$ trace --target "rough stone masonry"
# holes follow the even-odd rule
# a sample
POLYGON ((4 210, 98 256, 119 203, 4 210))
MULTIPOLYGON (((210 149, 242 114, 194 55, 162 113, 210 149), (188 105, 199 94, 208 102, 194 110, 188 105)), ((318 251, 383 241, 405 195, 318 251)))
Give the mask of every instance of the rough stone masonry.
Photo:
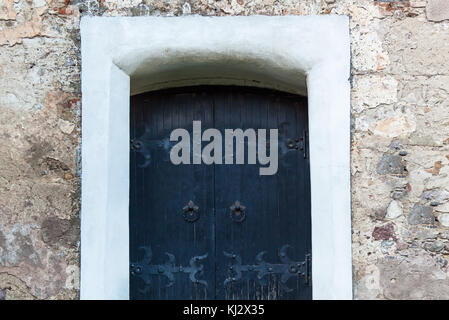
POLYGON ((152 15, 169 16, 196 14, 212 16, 261 14, 274 15, 341 14, 351 16, 352 62, 352 144, 351 155, 354 293, 355 299, 449 299, 449 63, 449 2, 445 0, 376 1, 370 0, 173 0, 0 0, 0 299, 75 299, 79 297, 80 120, 82 107, 80 103, 80 47, 79 24, 81 15, 122 16, 152 15))

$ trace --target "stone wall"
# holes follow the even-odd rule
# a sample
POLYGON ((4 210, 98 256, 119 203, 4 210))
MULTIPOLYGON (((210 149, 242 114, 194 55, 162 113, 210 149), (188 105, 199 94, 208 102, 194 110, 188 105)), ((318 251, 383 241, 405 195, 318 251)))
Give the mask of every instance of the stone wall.
POLYGON ((0 299, 65 299, 78 298, 79 284, 80 116, 80 53, 79 22, 82 15, 124 16, 149 15, 167 16, 193 14, 210 15, 274 15, 343 14, 351 16, 352 58, 352 199, 354 294, 357 299, 449 299, 449 278, 447 257, 449 253, 449 45, 449 5, 447 0, 382 1, 364 0, 202 0, 195 1, 143 0, 0 0, 0 299))

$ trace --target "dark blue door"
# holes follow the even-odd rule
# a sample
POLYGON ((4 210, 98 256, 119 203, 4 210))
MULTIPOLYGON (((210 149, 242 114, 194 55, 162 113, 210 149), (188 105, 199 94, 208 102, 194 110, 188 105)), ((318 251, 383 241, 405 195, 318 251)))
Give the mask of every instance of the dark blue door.
POLYGON ((130 235, 130 299, 260 299, 265 300, 310 299, 312 294, 311 277, 311 238, 310 193, 307 127, 307 98, 270 90, 241 87, 208 86, 181 88, 141 94, 131 97, 130 235), (170 133, 177 128, 186 129, 192 138, 192 122, 201 120, 202 129, 215 128, 224 134, 224 129, 278 129, 278 172, 272 175, 259 175, 259 165, 249 164, 245 155, 245 164, 173 164, 170 160, 170 149, 177 143, 170 141, 170 133))

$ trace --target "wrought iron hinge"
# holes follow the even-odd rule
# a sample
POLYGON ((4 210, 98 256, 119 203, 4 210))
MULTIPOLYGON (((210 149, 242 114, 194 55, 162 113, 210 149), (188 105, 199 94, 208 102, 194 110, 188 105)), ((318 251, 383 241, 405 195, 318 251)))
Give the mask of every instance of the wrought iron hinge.
POLYGON ((289 139, 286 144, 288 149, 300 150, 303 151, 304 160, 305 159, 307 159, 308 155, 307 148, 308 134, 307 130, 303 130, 303 134, 302 137, 289 139))
POLYGON ((203 266, 200 262, 208 257, 208 253, 200 256, 195 256, 190 259, 188 267, 176 264, 175 257, 173 254, 166 252, 168 259, 164 264, 155 265, 151 264, 152 256, 152 251, 150 247, 141 247, 138 249, 144 250, 145 254, 142 260, 130 264, 130 273, 132 277, 137 277, 143 280, 147 287, 151 285, 151 277, 156 275, 165 277, 168 281, 167 287, 172 286, 175 282, 175 278, 174 274, 179 273, 184 273, 189 275, 189 278, 193 283, 202 285, 207 287, 207 281, 198 279, 197 276, 203 275, 203 266))
POLYGON ((130 147, 131 151, 136 151, 141 149, 142 147, 142 142, 138 140, 132 139, 130 141, 130 147))
POLYGON ((306 258, 305 260, 306 264, 305 279, 305 284, 309 286, 311 285, 311 281, 312 261, 312 255, 310 254, 306 254, 306 258))
POLYGON ((305 130, 303 132, 303 149, 304 159, 307 159, 308 157, 308 149, 307 151, 308 145, 308 132, 309 131, 305 130))
POLYGON ((227 286, 238 281, 242 280, 242 272, 252 272, 257 274, 257 278, 260 284, 264 285, 269 275, 276 275, 280 277, 280 288, 286 292, 294 291, 287 287, 287 281, 293 277, 299 277, 304 279, 305 284, 309 286, 311 282, 311 255, 307 254, 304 261, 291 261, 287 254, 287 249, 291 247, 288 245, 283 245, 279 251, 279 256, 281 263, 269 263, 264 260, 265 250, 256 255, 256 262, 253 264, 243 265, 241 257, 239 255, 223 252, 225 256, 232 259, 232 263, 228 267, 228 276, 225 280, 224 285, 227 286))
POLYGON ((142 168, 146 168, 151 162, 151 155, 149 150, 146 144, 145 144, 140 140, 135 139, 131 139, 130 142, 130 150, 133 152, 140 153, 143 157, 145 162, 138 164, 138 167, 142 168))

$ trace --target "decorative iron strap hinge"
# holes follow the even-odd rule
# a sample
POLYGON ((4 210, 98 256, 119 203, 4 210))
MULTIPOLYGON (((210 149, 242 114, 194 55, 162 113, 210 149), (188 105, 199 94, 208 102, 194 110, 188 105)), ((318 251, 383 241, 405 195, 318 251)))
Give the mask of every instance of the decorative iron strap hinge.
POLYGON ((168 257, 168 261, 163 264, 155 265, 150 264, 152 259, 152 251, 150 247, 140 247, 139 249, 145 250, 145 255, 141 261, 130 264, 130 270, 131 276, 141 278, 148 287, 151 283, 150 279, 152 275, 157 275, 166 277, 168 280, 167 288, 174 284, 175 280, 174 273, 184 273, 188 274, 191 281, 196 284, 200 284, 206 287, 208 285, 206 281, 197 279, 198 275, 202 274, 203 266, 200 261, 207 258, 208 254, 192 257, 189 262, 189 266, 176 265, 175 258, 173 254, 167 252, 165 253, 168 257))
POLYGON ((296 150, 300 150, 303 151, 303 155, 304 159, 308 159, 307 144, 308 138, 308 134, 307 130, 303 130, 303 134, 302 137, 296 138, 292 138, 287 140, 286 145, 288 149, 296 150))
POLYGON ((309 131, 305 130, 303 132, 303 151, 304 159, 307 159, 309 155, 308 154, 308 149, 307 151, 308 143, 308 132, 309 131))
POLYGON ((138 164, 138 167, 143 168, 144 168, 148 167, 151 162, 151 155, 149 149, 145 143, 144 143, 140 140, 135 139, 131 139, 130 142, 130 150, 133 152, 140 153, 144 159, 144 162, 138 164))
POLYGON ((304 261, 296 262, 291 260, 287 255, 287 249, 291 246, 287 245, 283 245, 279 251, 279 257, 282 263, 278 264, 274 263, 269 263, 264 260, 265 250, 256 255, 256 264, 244 265, 243 266, 241 257, 239 255, 223 252, 225 256, 231 258, 232 262, 228 267, 228 276, 224 282, 224 285, 227 286, 235 282, 242 280, 242 272, 250 272, 257 273, 257 279, 261 285, 266 284, 268 276, 273 275, 280 276, 280 287, 286 292, 290 292, 294 290, 288 288, 286 284, 291 277, 300 277, 304 279, 306 285, 311 285, 311 255, 307 254, 304 261))

